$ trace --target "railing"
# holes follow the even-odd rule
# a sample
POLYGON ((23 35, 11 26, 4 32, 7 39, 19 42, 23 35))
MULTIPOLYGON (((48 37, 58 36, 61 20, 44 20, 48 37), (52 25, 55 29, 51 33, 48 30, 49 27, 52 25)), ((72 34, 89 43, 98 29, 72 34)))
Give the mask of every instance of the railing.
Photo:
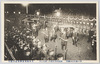
MULTIPOLYGON (((9 48, 7 44, 5 42, 4 44, 12 60, 16 60, 12 52, 9 48)), ((6 53, 5 51, 4 53, 6 53)))

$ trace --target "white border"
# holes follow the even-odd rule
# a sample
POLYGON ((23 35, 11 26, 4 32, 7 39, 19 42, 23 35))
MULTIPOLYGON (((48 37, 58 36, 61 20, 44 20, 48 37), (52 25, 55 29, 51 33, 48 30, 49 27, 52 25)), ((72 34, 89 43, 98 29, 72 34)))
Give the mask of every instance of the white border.
MULTIPOLYGON (((71 3, 77 3, 75 4, 82 3, 96 3, 96 15, 97 25, 97 29, 96 27, 97 31, 97 60, 82 60, 82 63, 99 63, 99 36, 98 38, 99 34, 99 32, 98 34, 99 30, 98 27, 99 29, 98 23, 99 25, 98 16, 98 1, 94 1, 88 2, 89 1, 85 2, 87 1, 83 2, 84 1, 80 2, 82 1, 78 2, 80 1, 76 2, 76 1, 71 2, 67 1, 69 2, 40 2, 26 1, 14 1, 10 2, 6 1, 1 1, 1 10, 2 8, 1 13, 1 17, 2 15, 1 22, 1 37, 2 35, 1 40, 1 46, 2 58, 1 57, 2 61, 3 62, 7 62, 9 61, 4 61, 4 4, 7 3, 15 4, 15 3, 19 4, 17 3, 24 3, 22 2, 27 3, 31 3, 40 4, 41 3, 42 4, 47 3, 52 4, 56 3, 54 4, 61 3, 63 4, 64 3, 66 4, 69 3, 73 4, 71 3)), ((63 62, 66 62, 64 59, 63 62)), ((40 62, 38 61, 33 61, 36 62, 40 62)), ((79 63, 81 62, 76 62, 79 63)), ((73 61, 72 63, 74 63, 73 61)), ((29 61, 30 61, 30 60, 29 59, 29 61)), ((70 63, 71 63, 71 62, 70 61, 70 63)))

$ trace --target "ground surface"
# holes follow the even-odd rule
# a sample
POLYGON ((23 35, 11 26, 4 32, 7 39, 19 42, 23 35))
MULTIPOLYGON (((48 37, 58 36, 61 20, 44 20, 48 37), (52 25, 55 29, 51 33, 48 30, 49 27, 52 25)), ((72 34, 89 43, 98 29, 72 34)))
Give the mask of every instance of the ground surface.
MULTIPOLYGON (((66 60, 95 60, 96 58, 96 57, 95 53, 92 52, 92 48, 90 43, 87 42, 88 37, 84 36, 84 37, 80 35, 79 38, 79 40, 77 44, 77 48, 76 46, 72 44, 72 38, 69 38, 68 40, 67 47, 66 60)), ((48 45, 48 47, 54 50, 55 50, 56 45, 57 47, 57 51, 56 49, 57 53, 61 53, 65 55, 65 51, 61 49, 61 41, 58 37, 56 40, 56 42, 50 41, 46 43, 45 43, 44 38, 44 34, 41 32, 45 30, 41 29, 39 32, 39 34, 37 38, 41 40, 42 44, 46 44, 48 45)), ((59 31, 57 34, 59 35, 59 31)))

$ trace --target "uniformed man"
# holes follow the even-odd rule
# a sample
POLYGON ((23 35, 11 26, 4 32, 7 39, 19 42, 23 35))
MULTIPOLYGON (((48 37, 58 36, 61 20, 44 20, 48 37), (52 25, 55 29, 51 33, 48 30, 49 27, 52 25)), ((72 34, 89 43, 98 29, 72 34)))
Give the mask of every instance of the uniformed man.
POLYGON ((46 44, 49 40, 49 32, 47 28, 46 28, 44 32, 42 32, 44 35, 44 39, 46 44))
POLYGON ((38 25, 34 24, 32 26, 33 35, 36 37, 37 37, 37 32, 36 34, 37 31, 36 26, 38 25))
POLYGON ((60 38, 61 40, 61 45, 63 51, 65 46, 65 50, 67 47, 67 41, 68 41, 66 36, 66 32, 64 30, 60 38))
POLYGON ((50 38, 51 41, 54 40, 54 43, 57 37, 57 35, 54 29, 54 27, 51 32, 51 40, 50 38))
POLYGON ((73 45, 76 45, 77 48, 77 42, 79 39, 78 37, 78 33, 76 32, 74 32, 72 37, 73 45))

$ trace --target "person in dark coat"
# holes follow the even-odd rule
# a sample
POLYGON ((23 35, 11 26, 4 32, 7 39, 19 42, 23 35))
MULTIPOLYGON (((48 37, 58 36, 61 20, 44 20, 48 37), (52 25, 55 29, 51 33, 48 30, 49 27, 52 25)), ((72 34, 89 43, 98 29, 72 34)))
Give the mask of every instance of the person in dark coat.
POLYGON ((89 31, 88 41, 86 42, 91 42, 92 40, 91 36, 93 36, 94 32, 92 29, 90 30, 89 31))
POLYGON ((96 37, 96 32, 93 33, 95 34, 91 37, 92 39, 92 43, 91 41, 92 47, 92 52, 95 52, 96 54, 96 40, 97 42, 96 37))

